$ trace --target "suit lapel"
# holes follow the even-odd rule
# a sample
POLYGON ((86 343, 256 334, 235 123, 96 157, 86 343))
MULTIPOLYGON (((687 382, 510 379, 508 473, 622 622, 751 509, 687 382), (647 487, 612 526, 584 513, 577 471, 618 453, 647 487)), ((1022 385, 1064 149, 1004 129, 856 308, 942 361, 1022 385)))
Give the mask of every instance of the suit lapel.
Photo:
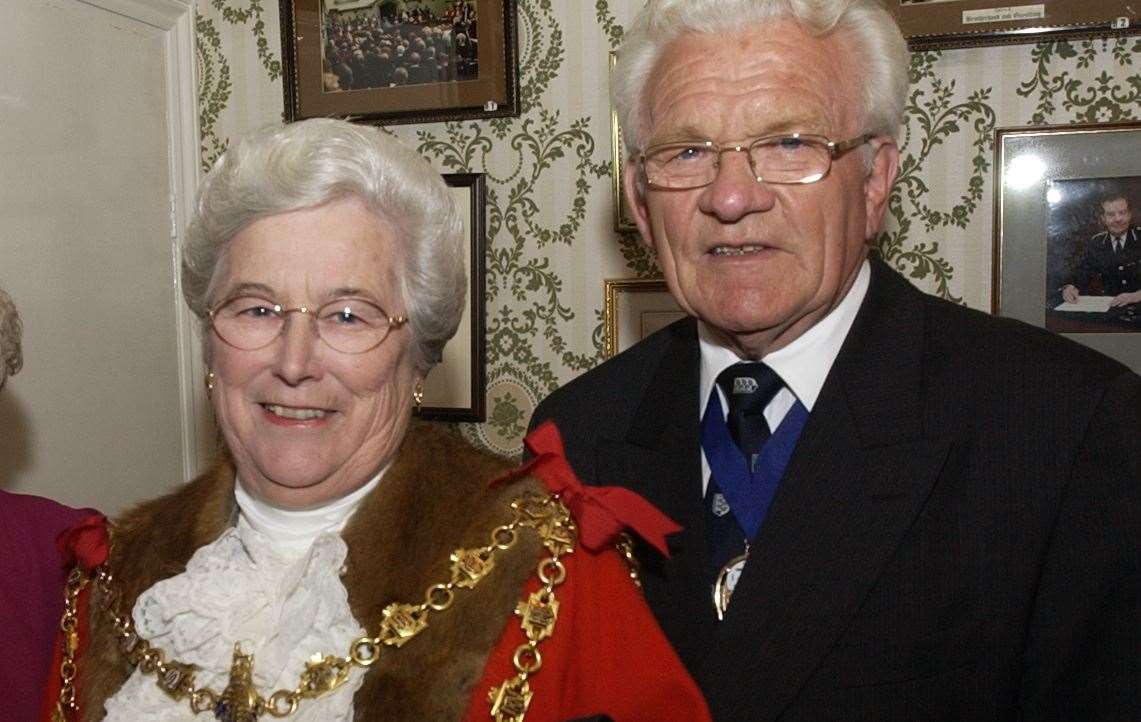
POLYGON ((1125 244, 1121 250, 1125 253, 1129 253, 1136 256, 1141 250, 1141 229, 1135 228, 1131 228, 1127 233, 1125 237, 1125 244))
POLYGON ((705 550, 698 427, 699 420, 697 390, 700 364, 695 321, 689 319, 669 327, 673 338, 666 344, 624 437, 599 441, 597 465, 601 483, 626 486, 640 494, 684 528, 669 538, 671 557, 666 560, 644 546, 639 552, 645 595, 664 631, 687 666, 693 667, 708 646, 715 622, 709 596, 702 583, 705 550))
POLYGON ((754 546, 725 621, 718 626, 713 651, 695 673, 718 719, 773 719, 790 703, 845 628, 926 499, 949 448, 949 440, 924 437, 921 389, 923 314, 917 291, 881 264, 874 261, 872 285, 812 413, 754 546))

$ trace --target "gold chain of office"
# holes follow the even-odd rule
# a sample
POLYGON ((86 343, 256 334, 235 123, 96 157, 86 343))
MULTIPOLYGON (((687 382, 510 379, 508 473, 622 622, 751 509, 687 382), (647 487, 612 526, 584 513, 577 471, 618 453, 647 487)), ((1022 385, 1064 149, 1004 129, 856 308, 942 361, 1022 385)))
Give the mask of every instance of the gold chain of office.
POLYGON ((166 659, 166 655, 136 633, 131 616, 120 612, 112 573, 106 563, 89 572, 77 567, 70 573, 65 592, 65 609, 61 623, 64 645, 60 673, 62 683, 52 722, 67 722, 78 710, 75 687, 78 634, 78 601, 81 591, 93 581, 101 592, 100 608, 113 625, 121 651, 135 668, 155 677, 157 686, 177 703, 187 700, 193 713, 211 712, 219 722, 254 722, 264 714, 280 719, 295 712, 303 700, 319 698, 345 684, 353 667, 369 668, 377 662, 384 647, 401 647, 427 628, 431 614, 444 612, 452 606, 456 589, 472 589, 494 569, 496 555, 515 546, 520 528, 536 531, 547 552, 535 571, 543 586, 518 603, 515 610, 527 639, 513 652, 515 675, 487 692, 494 722, 522 722, 534 696, 528 679, 539 671, 543 661, 537 644, 553 635, 559 608, 554 589, 565 581, 566 571, 560 557, 573 552, 577 529, 568 511, 556 495, 529 492, 511 502, 512 522, 493 529, 488 546, 456 549, 451 555, 450 580, 427 587, 422 603, 391 603, 383 609, 377 636, 364 636, 350 643, 347 656, 314 654, 309 660, 294 689, 279 689, 264 697, 253 687, 253 657, 235 645, 228 683, 221 692, 194 684, 197 666, 166 659))

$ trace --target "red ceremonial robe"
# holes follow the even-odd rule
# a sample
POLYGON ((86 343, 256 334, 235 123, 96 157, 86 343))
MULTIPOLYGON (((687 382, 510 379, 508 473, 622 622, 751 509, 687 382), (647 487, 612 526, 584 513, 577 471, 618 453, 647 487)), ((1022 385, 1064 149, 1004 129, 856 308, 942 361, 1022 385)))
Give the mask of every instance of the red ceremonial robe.
MULTIPOLYGON (((392 601, 412 601, 447 574, 449 550, 486 543, 491 530, 511 518, 506 504, 526 491, 552 491, 570 511, 578 530, 574 551, 561 557, 567 576, 554 590, 560 606, 552 637, 540 641, 541 664, 527 677, 533 696, 523 717, 501 716, 502 722, 557 722, 602 714, 617 722, 703 722, 710 719, 703 697, 658 627, 613 543, 626 525, 664 551, 664 536, 677 527, 646 502, 627 490, 582 487, 566 464, 555 427, 540 428, 528 439, 536 459, 521 469, 510 472, 502 461, 473 449, 447 432, 418 423, 411 429, 384 481, 363 502, 342 534, 350 550, 345 582, 354 614, 372 634, 381 609, 392 601), (477 480, 501 477, 491 488, 477 480)), ((433 616, 427 629, 399 649, 385 648, 353 699, 357 720, 495 720, 488 694, 518 673, 513 658, 526 637, 513 608, 540 585, 536 569, 547 554, 535 534, 521 534, 518 543, 497 560, 495 569, 472 590, 457 590, 454 607, 433 616)), ((130 512, 112 526, 116 545, 109 558, 125 610, 156 580, 179 573, 194 550, 216 538, 233 520, 233 468, 227 460, 182 489, 130 512)), ((102 702, 120 687, 133 670, 119 653, 96 592, 80 595, 92 598, 80 647, 77 711, 69 711, 65 719, 89 722, 103 718, 102 702)), ((95 524, 68 538, 80 565, 90 569, 109 557, 105 531, 95 524)), ((49 722, 61 687, 57 674, 45 700, 42 721, 49 722)))

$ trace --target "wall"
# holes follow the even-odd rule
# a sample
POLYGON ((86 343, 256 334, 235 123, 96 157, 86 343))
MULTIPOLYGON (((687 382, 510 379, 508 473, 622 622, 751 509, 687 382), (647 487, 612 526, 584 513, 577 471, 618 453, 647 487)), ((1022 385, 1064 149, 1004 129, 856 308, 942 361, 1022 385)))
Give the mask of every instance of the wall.
MULTIPOLYGON (((601 361, 603 278, 652 275, 653 265, 631 236, 613 231, 607 53, 616 45, 641 0, 518 0, 523 113, 511 121, 391 126, 443 172, 488 173, 488 423, 463 426, 465 436, 502 454, 516 453, 532 408, 547 392, 601 361)), ((1127 120, 1141 117, 1141 77, 1131 58, 1141 49, 1141 37, 915 53, 903 146, 903 170, 881 249, 885 257, 925 290, 982 310, 990 307, 993 201, 993 131, 996 127, 1127 120)), ((197 0, 203 166, 224 148, 227 140, 263 123, 281 122, 282 104, 278 9, 272 0, 197 0)))
POLYGON ((182 334, 181 303, 175 280, 179 199, 195 179, 196 144, 193 121, 191 0, 26 0, 4 4, 0 33, 0 155, 6 171, 0 179, 0 285, 14 298, 23 322, 23 369, 0 391, 0 489, 44 495, 74 506, 94 506, 111 515, 139 498, 152 497, 191 471, 194 454, 193 410, 187 402, 198 388, 181 372, 193 368, 182 334))

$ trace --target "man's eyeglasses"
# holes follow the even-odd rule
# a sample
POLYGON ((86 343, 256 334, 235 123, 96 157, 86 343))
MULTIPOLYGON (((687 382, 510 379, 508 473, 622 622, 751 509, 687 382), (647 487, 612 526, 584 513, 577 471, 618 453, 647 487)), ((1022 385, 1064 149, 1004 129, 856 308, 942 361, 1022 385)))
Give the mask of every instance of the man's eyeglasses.
POLYGON ((647 148, 640 156, 641 167, 648 185, 653 188, 679 190, 699 188, 710 184, 716 179, 722 154, 728 152, 746 152, 753 175, 757 181, 772 184, 810 184, 818 181, 827 175, 834 159, 876 137, 868 133, 842 142, 834 142, 823 136, 793 133, 760 137, 744 145, 723 146, 708 140, 657 144, 647 148))
POLYGON ((221 340, 240 350, 256 350, 269 345, 283 333, 287 315, 293 313, 310 316, 321 339, 334 350, 348 354, 364 353, 380 345, 391 331, 407 322, 406 316, 390 316, 378 306, 370 301, 358 298, 342 298, 328 302, 316 309, 305 306, 287 308, 261 297, 245 295, 227 299, 208 312, 211 326, 221 340))

